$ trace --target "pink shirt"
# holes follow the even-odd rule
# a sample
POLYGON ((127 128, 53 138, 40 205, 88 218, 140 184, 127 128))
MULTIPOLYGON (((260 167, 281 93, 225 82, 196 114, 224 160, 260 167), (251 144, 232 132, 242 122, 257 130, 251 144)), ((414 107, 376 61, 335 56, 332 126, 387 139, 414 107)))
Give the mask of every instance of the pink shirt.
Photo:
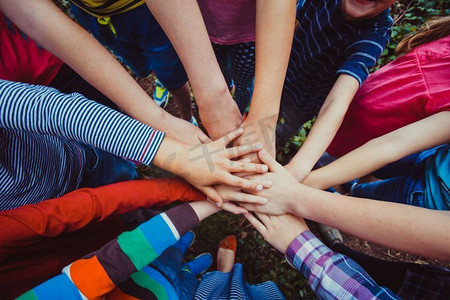
POLYGON ((208 33, 212 42, 218 44, 229 45, 254 41, 255 36, 256 5, 255 0, 198 0, 198 3, 203 16, 208 33))
POLYGON ((338 157, 347 153, 375 138, 425 118, 438 112, 450 110, 450 36, 422 45, 395 60, 369 76, 355 96, 351 104, 343 122, 335 138, 327 150, 332 155, 338 157))
POLYGON ((50 84, 64 63, 49 52, 43 49, 22 33, 19 29, 3 16, 0 10, 0 79, 23 82, 27 83, 45 85, 50 84))

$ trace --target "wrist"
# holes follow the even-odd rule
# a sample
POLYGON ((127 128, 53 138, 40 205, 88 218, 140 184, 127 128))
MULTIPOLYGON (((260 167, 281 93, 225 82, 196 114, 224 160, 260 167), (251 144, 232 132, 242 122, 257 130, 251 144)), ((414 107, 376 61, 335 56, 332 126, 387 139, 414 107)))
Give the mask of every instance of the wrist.
POLYGON ((174 174, 184 177, 186 173, 185 169, 189 161, 188 148, 183 144, 174 140, 169 137, 165 137, 165 138, 162 142, 158 151, 156 154, 153 162, 157 166, 174 174))

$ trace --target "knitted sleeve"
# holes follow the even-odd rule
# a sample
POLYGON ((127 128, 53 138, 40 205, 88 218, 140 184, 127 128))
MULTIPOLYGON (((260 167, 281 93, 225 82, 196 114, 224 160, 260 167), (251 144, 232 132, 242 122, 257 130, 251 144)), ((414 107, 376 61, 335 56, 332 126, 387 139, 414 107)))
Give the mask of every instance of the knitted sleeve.
POLYGON ((116 285, 123 282, 133 274, 142 269, 153 261, 167 248, 176 242, 187 231, 199 223, 198 217, 190 205, 185 203, 158 215, 131 231, 123 233, 90 256, 78 260, 63 269, 63 273, 47 281, 22 295, 17 299, 47 299, 60 298, 63 294, 65 299, 94 299, 102 296, 114 289, 116 285))

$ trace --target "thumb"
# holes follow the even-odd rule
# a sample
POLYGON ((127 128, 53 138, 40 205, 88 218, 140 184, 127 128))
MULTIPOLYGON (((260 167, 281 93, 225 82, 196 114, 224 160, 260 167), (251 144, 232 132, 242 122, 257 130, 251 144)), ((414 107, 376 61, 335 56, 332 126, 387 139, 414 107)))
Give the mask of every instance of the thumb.
POLYGON ((280 168, 284 168, 264 149, 258 152, 258 156, 262 163, 266 164, 271 172, 276 172, 280 170, 280 168))

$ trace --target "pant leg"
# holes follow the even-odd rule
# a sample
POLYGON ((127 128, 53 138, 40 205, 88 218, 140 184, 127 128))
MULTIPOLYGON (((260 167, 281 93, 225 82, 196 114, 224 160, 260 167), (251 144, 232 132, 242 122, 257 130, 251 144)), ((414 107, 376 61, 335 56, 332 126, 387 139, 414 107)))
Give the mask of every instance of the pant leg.
POLYGON ((84 151, 86 160, 86 165, 83 171, 81 183, 79 187, 97 187, 117 182, 138 179, 139 177, 134 163, 125 159, 118 157, 100 149, 95 148, 83 144, 79 144, 84 151))
POLYGON ((250 102, 253 91, 255 71, 255 42, 249 42, 247 43, 243 43, 232 45, 230 55, 231 55, 232 77, 235 84, 235 100, 241 113, 244 113, 250 102))
POLYGON ((400 203, 407 203, 407 196, 405 193, 405 184, 407 177, 403 176, 404 177, 399 177, 366 183, 356 185, 351 192, 351 196, 362 198, 366 198, 379 200, 400 203))
POLYGON ((231 71, 231 60, 229 52, 230 52, 230 46, 226 45, 223 45, 212 43, 212 47, 214 51, 216 59, 218 62, 219 66, 226 81, 227 85, 230 90, 233 86, 233 83, 231 71))

